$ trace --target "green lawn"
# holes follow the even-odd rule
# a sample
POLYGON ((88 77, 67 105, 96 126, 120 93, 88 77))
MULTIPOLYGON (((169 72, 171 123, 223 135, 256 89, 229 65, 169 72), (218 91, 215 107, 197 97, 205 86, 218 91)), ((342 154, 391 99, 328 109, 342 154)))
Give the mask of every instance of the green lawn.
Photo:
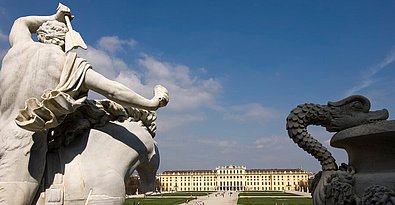
POLYGON ((139 205, 177 205, 186 202, 186 200, 192 200, 195 198, 190 198, 191 197, 187 198, 136 198, 126 199, 124 205, 137 205, 139 201, 139 205))
POLYGON ((175 192, 173 193, 167 193, 161 194, 158 196, 205 196, 212 193, 213 192, 175 192))
MULTIPOLYGON (((290 198, 286 196, 296 196, 288 193, 280 192, 271 192, 261 191, 259 192, 243 192, 238 196, 245 196, 238 199, 238 205, 312 205, 312 198, 290 198), (258 197, 260 196, 274 196, 272 197, 258 197), (250 198, 247 196, 255 196, 250 198)), ((187 201, 195 200, 196 196, 204 196, 213 192, 177 192, 173 193, 166 193, 161 195, 149 196, 142 198, 131 198, 126 200, 124 205, 137 205, 138 203, 141 205, 178 205, 187 201), (160 196, 164 196, 163 198, 160 196)))
POLYGON ((237 204, 240 205, 286 205, 312 205, 312 199, 310 198, 291 198, 279 197, 277 198, 239 198, 237 204))
POLYGON ((270 192, 263 191, 261 192, 242 192, 238 195, 241 196, 277 196, 275 197, 280 196, 297 196, 297 195, 289 193, 281 192, 272 192, 274 191, 270 192))

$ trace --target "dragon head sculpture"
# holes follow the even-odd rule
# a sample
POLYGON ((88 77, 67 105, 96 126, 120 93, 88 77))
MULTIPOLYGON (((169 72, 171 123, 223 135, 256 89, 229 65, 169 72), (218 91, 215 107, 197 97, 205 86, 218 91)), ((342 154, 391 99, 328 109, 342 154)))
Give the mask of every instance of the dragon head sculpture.
POLYGON ((351 127, 383 120, 386 120, 389 116, 389 112, 385 109, 374 111, 370 111, 371 104, 369 100, 363 96, 355 95, 346 98, 337 102, 329 102, 327 106, 329 110, 329 115, 328 117, 330 120, 328 124, 323 124, 327 131, 332 132, 337 132, 351 127))
POLYGON ((323 170, 337 170, 337 164, 329 151, 319 142, 310 135, 307 131, 307 125, 317 125, 325 127, 328 132, 336 132, 356 126, 373 122, 387 119, 389 115, 387 110, 385 109, 377 111, 370 111, 370 101, 365 97, 359 95, 355 95, 336 102, 330 102, 326 105, 310 104, 302 104, 293 109, 287 118, 287 123, 286 127, 288 131, 288 134, 293 141, 300 147, 320 161, 323 170))

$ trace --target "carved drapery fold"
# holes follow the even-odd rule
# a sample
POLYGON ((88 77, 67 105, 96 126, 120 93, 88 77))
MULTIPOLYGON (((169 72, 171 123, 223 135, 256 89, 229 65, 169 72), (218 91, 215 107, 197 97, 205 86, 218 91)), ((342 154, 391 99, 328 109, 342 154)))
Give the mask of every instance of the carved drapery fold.
POLYGON ((36 98, 30 98, 25 101, 25 108, 21 109, 15 120, 18 126, 31 131, 38 131, 53 128, 59 125, 67 115, 75 111, 86 99, 88 90, 82 87, 86 71, 91 68, 90 64, 85 59, 78 57, 76 53, 70 52, 66 55, 66 60, 61 75, 59 83, 54 90, 45 90, 40 100, 36 98))

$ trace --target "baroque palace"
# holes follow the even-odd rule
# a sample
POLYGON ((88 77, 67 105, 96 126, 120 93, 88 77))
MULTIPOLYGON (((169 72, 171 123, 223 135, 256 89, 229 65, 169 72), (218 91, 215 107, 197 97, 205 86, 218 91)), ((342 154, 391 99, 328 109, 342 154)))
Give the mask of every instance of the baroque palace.
POLYGON ((273 190, 277 191, 290 190, 307 191, 308 178, 313 174, 301 169, 247 169, 243 166, 220 166, 213 170, 188 170, 166 171, 158 175, 159 185, 160 191, 256 191, 273 190))

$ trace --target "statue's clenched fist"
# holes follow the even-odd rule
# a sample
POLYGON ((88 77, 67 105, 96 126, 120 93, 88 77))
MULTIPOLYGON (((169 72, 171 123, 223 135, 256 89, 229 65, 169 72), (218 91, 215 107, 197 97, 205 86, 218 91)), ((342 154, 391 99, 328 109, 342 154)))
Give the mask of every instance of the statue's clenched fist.
POLYGON ((160 85, 156 85, 154 88, 154 96, 153 101, 154 99, 155 103, 158 103, 158 108, 166 106, 169 101, 169 95, 168 90, 164 87, 160 85))

